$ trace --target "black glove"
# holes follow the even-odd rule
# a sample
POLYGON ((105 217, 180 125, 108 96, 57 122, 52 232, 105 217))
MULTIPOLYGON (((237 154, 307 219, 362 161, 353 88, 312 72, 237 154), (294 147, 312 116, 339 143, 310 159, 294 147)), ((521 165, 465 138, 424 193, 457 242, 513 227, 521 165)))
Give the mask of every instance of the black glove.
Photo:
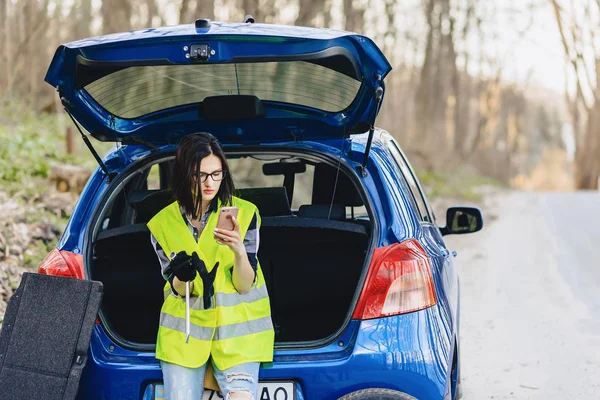
POLYGON ((217 270, 218 270, 219 262, 216 263, 213 269, 209 273, 207 270, 204 261, 200 259, 195 251, 192 256, 192 263, 194 267, 199 274, 202 280, 203 284, 203 295, 204 309, 209 309, 211 306, 211 298, 214 294, 214 282, 217 270))
POLYGON ((206 271, 206 267, 204 261, 200 259, 197 252, 193 252, 191 257, 192 261, 193 268, 202 276, 201 270, 202 271, 206 271))
POLYGON ((191 256, 187 255, 185 251, 181 251, 172 259, 169 265, 169 268, 172 272, 180 281, 185 282, 191 281, 195 278, 196 274, 196 270, 194 267, 191 256))

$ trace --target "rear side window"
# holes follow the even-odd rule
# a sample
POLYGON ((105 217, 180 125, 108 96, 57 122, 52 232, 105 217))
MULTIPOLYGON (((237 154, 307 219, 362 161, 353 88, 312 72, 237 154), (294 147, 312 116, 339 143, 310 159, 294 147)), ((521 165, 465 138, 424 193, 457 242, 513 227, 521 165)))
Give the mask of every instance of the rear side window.
MULTIPOLYGON (((237 189, 248 188, 275 187, 286 186, 285 183, 284 175, 264 175, 263 170, 264 164, 271 164, 280 162, 281 156, 276 158, 271 157, 264 159, 250 157, 238 158, 228 158, 228 162, 237 189)), ((291 203, 291 208, 296 210, 302 205, 311 203, 312 195, 312 188, 314 176, 314 166, 305 164, 306 171, 302 173, 298 173, 294 175, 293 189, 290 194, 290 188, 286 187, 288 199, 291 203)))
POLYGON ((164 188, 162 187, 161 186, 161 182, 160 175, 159 164, 155 164, 153 165, 152 165, 149 173, 147 179, 147 189, 150 190, 159 190, 164 188))
POLYGON ((299 209, 301 205, 307 204, 311 203, 313 188, 314 173, 315 167, 312 165, 306 165, 306 171, 295 175, 294 192, 293 200, 292 205, 292 209, 299 209))
POLYGON ((390 141, 388 147, 389 151, 395 161, 397 166, 404 177, 409 186, 412 198, 418 210, 421 220, 425 222, 433 222, 430 217, 426 203, 413 173, 403 156, 394 142, 390 141))
POLYGON ((263 165, 275 161, 272 159, 267 159, 263 160, 250 157, 236 158, 230 157, 227 159, 236 188, 274 187, 281 186, 283 185, 284 178, 280 175, 274 176, 267 176, 263 174, 263 165))
POLYGON ((100 105, 110 113, 120 118, 131 119, 162 110, 189 104, 200 103, 205 97, 225 95, 254 95, 262 100, 300 105, 329 112, 339 112, 350 106, 360 89, 361 82, 344 74, 313 63, 301 61, 267 62, 245 63, 138 66, 129 67, 100 78, 84 87, 85 91, 100 105))

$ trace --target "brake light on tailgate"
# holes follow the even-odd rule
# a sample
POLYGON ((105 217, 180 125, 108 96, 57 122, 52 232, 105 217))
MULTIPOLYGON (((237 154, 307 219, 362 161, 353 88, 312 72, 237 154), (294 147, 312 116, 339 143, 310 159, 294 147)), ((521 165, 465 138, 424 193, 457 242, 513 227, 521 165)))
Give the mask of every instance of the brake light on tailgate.
POLYGON ((59 250, 55 248, 48 254, 38 267, 38 273, 48 275, 59 276, 83 279, 83 258, 81 254, 77 254, 63 250, 59 250))
POLYGON ((431 264, 429 258, 418 240, 411 239, 387 247, 379 248, 375 250, 364 286, 353 315, 353 319, 370 319, 407 313, 424 309, 435 305, 437 301, 431 271, 431 264))

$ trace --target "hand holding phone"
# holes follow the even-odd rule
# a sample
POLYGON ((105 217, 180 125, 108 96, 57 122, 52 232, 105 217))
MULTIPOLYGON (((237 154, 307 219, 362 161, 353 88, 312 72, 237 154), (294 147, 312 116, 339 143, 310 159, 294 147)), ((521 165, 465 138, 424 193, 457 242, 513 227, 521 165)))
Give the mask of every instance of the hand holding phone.
POLYGON ((218 220, 214 234, 215 239, 219 245, 227 245, 233 250, 239 249, 240 241, 239 229, 236 231, 238 208, 236 207, 224 207, 219 210, 218 220))
POLYGON ((232 217, 237 219, 238 211, 238 207, 223 207, 220 209, 216 229, 220 229, 232 231, 236 228, 235 227, 232 217))

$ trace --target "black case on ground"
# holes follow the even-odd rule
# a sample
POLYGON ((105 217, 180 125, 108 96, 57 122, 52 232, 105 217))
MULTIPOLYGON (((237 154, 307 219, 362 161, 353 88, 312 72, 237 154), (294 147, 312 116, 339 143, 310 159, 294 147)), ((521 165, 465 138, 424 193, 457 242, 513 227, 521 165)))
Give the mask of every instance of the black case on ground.
POLYGON ((24 273, 20 285, 9 301, 0 335, 0 399, 37 399, 60 400, 75 399, 82 371, 87 361, 90 338, 102 297, 102 283, 100 282, 28 273, 24 273))

